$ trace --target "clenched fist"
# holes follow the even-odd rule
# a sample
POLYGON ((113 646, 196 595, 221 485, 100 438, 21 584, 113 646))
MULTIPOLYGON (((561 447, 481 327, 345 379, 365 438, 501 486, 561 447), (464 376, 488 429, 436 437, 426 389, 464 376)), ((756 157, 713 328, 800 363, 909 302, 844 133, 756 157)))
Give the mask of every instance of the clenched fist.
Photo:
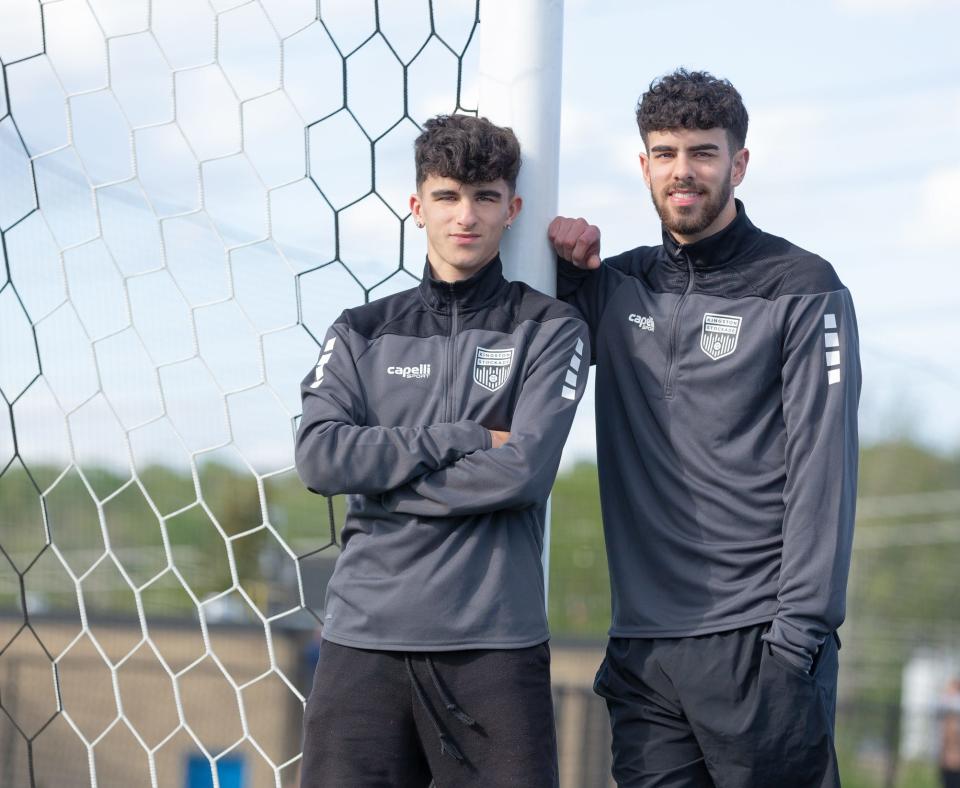
POLYGON ((574 219, 558 216, 549 224, 548 237, 560 257, 583 269, 595 269, 601 265, 600 250, 600 231, 598 227, 591 225, 583 218, 574 219))

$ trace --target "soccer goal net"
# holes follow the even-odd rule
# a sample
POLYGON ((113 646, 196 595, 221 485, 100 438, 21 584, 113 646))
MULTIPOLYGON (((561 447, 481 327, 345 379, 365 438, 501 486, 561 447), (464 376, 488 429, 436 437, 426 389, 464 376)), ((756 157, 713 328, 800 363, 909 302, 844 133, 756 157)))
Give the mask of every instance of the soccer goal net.
MULTIPOLYGON (((426 249, 406 205, 413 185, 412 142, 427 116, 477 110, 481 83, 479 0, 4 0, 0 22, 0 484, 0 786, 289 786, 297 781, 303 704, 315 659, 324 588, 337 553, 341 505, 306 493, 291 464, 301 379, 314 363, 325 330, 342 309, 415 285, 426 249)), ((492 70, 491 106, 503 70, 492 70)), ((516 105, 530 97, 506 93, 516 105)))

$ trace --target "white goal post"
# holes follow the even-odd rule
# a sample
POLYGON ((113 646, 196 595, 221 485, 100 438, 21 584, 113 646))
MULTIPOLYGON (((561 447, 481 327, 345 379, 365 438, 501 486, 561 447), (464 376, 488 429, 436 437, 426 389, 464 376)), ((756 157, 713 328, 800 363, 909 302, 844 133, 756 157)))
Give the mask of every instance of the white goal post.
MULTIPOLYGON (((501 243, 507 278, 522 280, 544 293, 555 295, 555 256, 547 241, 545 228, 557 213, 563 32, 563 0, 481 0, 479 112, 496 123, 513 128, 521 143, 523 163, 518 181, 518 191, 524 201, 521 219, 501 243)), ((549 600, 550 508, 548 501, 543 550, 545 598, 549 600)))

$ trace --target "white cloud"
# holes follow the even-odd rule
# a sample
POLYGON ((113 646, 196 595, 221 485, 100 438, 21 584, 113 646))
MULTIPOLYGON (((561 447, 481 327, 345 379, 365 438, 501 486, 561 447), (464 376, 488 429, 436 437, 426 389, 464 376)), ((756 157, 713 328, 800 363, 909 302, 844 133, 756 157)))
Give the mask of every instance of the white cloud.
POLYGON ((956 239, 956 220, 960 213, 960 193, 957 192, 956 185, 960 179, 960 165, 938 170, 927 177, 920 190, 920 198, 916 217, 907 227, 910 236, 922 245, 941 249, 945 246, 954 246, 956 239))
POLYGON ((754 176, 758 171, 773 174, 778 178, 807 175, 822 168, 817 160, 818 147, 810 142, 826 135, 830 118, 827 108, 819 104, 805 103, 801 104, 762 107, 751 111, 747 145, 751 153, 751 166, 754 176))
POLYGON ((597 144, 598 140, 604 138, 606 129, 602 119, 598 114, 569 101, 563 101, 561 108, 561 142, 564 153, 576 152, 585 148, 591 148, 597 144))
POLYGON ((620 170, 624 169, 635 174, 638 179, 642 179, 642 175, 638 157, 640 153, 644 151, 644 147, 642 139, 638 132, 632 135, 612 137, 606 147, 609 153, 608 157, 611 165, 620 170))
POLYGON ((940 6, 950 6, 954 5, 954 0, 836 0, 837 4, 841 9, 867 13, 873 13, 879 11, 911 11, 940 6))

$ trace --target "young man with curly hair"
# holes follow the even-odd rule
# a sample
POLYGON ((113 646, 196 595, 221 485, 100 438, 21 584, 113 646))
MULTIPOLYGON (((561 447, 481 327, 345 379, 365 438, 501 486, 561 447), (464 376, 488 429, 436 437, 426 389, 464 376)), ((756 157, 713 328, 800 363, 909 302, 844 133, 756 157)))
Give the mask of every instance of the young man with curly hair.
POLYGON ((443 116, 429 120, 415 144, 417 192, 409 199, 413 220, 427 234, 427 259, 420 286, 344 312, 326 334, 317 366, 302 383, 303 416, 297 437, 296 464, 303 481, 314 493, 350 495, 340 554, 328 588, 319 660, 304 720, 303 786, 460 786, 556 786, 557 766, 541 556, 546 504, 589 366, 587 326, 572 307, 503 277, 498 244, 522 206, 515 189, 520 163, 520 147, 512 131, 470 116, 443 116))
POLYGON ((839 782, 833 738, 839 643, 852 541, 857 473, 857 408, 861 381, 856 320, 850 294, 827 261, 752 225, 734 191, 747 173, 747 112, 734 86, 707 73, 679 70, 653 82, 638 104, 637 119, 645 150, 640 156, 641 170, 662 223, 662 242, 600 261, 600 231, 582 219, 556 218, 548 233, 559 255, 558 294, 582 313, 590 328, 597 373, 597 433, 601 500, 612 587, 613 617, 607 654, 596 676, 595 690, 606 699, 613 730, 614 776, 620 786, 836 786, 839 782))

